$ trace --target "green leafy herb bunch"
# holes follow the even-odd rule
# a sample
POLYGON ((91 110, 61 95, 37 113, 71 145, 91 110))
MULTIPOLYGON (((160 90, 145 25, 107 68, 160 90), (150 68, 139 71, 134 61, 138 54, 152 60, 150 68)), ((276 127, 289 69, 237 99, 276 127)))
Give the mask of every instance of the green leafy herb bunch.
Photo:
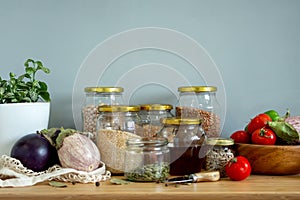
POLYGON ((34 102, 41 101, 50 102, 50 95, 48 91, 48 87, 46 83, 42 81, 36 79, 36 74, 39 70, 49 75, 50 71, 47 67, 44 67, 42 61, 36 61, 32 59, 28 59, 24 64, 25 68, 25 73, 17 77, 14 73, 10 72, 9 75, 9 79, 7 80, 3 79, 0 75, 0 104, 11 103, 15 103, 34 102))

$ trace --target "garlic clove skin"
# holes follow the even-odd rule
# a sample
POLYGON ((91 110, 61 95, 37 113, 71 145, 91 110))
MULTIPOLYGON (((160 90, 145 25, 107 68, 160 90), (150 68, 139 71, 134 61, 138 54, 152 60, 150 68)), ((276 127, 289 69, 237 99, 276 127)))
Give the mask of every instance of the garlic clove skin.
POLYGON ((63 144, 58 150, 58 154, 60 162, 62 167, 67 168, 72 168, 81 171, 91 172, 98 168, 100 164, 100 154, 99 150, 96 145, 91 139, 86 136, 79 133, 74 133, 76 134, 71 135, 63 139, 63 144))

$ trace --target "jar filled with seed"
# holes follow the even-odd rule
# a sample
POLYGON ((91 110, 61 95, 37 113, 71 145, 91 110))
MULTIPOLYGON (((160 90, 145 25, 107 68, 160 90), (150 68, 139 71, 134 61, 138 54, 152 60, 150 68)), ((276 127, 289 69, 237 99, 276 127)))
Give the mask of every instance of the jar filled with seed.
POLYGON ((220 138, 208 138, 206 142, 206 144, 208 147, 208 151, 206 156, 205 169, 208 171, 220 171, 221 178, 222 177, 226 177, 227 175, 226 174, 225 167, 229 160, 230 160, 234 157, 233 146, 234 142, 232 139, 220 138))
POLYGON ((87 87, 84 89, 85 95, 85 100, 84 104, 82 108, 82 116, 83 128, 83 132, 89 132, 93 134, 94 135, 94 139, 93 139, 95 142, 96 127, 97 119, 99 115, 98 108, 99 105, 120 105, 124 104, 123 99, 123 90, 125 90, 121 87, 87 87))
POLYGON ((131 138, 141 138, 138 134, 141 125, 141 121, 138 113, 140 110, 140 106, 115 105, 107 106, 109 105, 98 106, 99 115, 98 119, 97 128, 96 143, 100 152, 101 156, 101 160, 105 163, 108 170, 115 174, 124 174, 124 161, 126 146, 126 141, 131 138))
POLYGON ((204 144, 206 137, 201 127, 201 120, 198 118, 178 118, 175 117, 171 118, 166 118, 162 120, 163 128, 157 133, 158 137, 164 137, 168 139, 168 146, 170 150, 170 175, 179 175, 190 174, 200 172, 203 168, 205 163, 205 159, 206 151, 204 144))
POLYGON ((166 138, 147 138, 132 138, 127 140, 127 146, 125 158, 125 170, 124 174, 125 178, 131 181, 150 182, 160 182, 164 181, 168 178, 170 170, 170 157, 169 150, 167 146, 168 142, 166 138))
POLYGON ((174 117, 171 111, 173 108, 173 106, 169 104, 144 104, 140 106, 141 108, 139 115, 140 115, 143 125, 143 129, 144 131, 142 136, 145 137, 154 137, 162 127, 163 125, 160 119, 174 117))
POLYGON ((217 100, 216 95, 217 87, 213 86, 184 86, 178 88, 179 94, 179 98, 176 107, 176 116, 181 117, 193 117, 202 119, 202 127, 208 137, 219 137, 221 134, 221 108, 219 103, 217 100))

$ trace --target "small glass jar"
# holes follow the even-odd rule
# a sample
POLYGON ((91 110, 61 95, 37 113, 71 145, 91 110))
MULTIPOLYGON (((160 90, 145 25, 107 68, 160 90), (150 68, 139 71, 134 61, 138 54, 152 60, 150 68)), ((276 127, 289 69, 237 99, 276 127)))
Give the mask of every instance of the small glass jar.
POLYGON ((170 157, 169 150, 167 146, 168 142, 166 138, 134 138, 127 140, 127 146, 125 158, 125 170, 124 174, 125 178, 131 181, 150 182, 160 182, 164 181, 169 177, 170 167, 170 157))
POLYGON ((217 87, 213 86, 186 86, 178 88, 179 94, 179 98, 176 107, 176 116, 186 118, 186 117, 199 118, 202 120, 202 127, 205 132, 207 137, 219 137, 221 134, 221 108, 216 96, 217 87))
POLYGON ((226 174, 225 167, 229 160, 231 160, 234 156, 233 148, 234 142, 232 139, 222 138, 208 138, 206 142, 206 144, 208 147, 208 151, 206 156, 205 169, 208 171, 220 171, 220 177, 224 177, 228 176, 226 174))
POLYGON ((164 127, 157 133, 158 137, 164 137, 168 139, 168 146, 170 150, 170 175, 180 175, 196 173, 201 171, 204 165, 205 159, 206 151, 203 145, 206 138, 205 134, 201 128, 201 120, 198 118, 178 118, 175 117, 171 118, 166 118, 162 120, 164 127))
POLYGON ((161 124, 161 119, 163 118, 167 118, 174 117, 171 111, 173 108, 173 106, 169 104, 145 104, 140 106, 141 108, 139 115, 140 115, 143 125, 143 129, 144 131, 142 136, 145 137, 154 137, 163 126, 162 122, 161 124))
POLYGON ((99 115, 98 108, 99 105, 120 105, 124 104, 123 97, 123 90, 125 90, 121 87, 87 87, 84 89, 85 95, 85 100, 84 104, 82 108, 82 114, 83 132, 89 132, 93 134, 94 136, 96 133, 96 129, 97 119, 99 115))
POLYGON ((101 156, 101 160, 105 163, 107 168, 111 173, 116 174, 124 174, 124 160, 126 147, 126 143, 127 139, 132 138, 141 138, 137 134, 138 130, 140 130, 139 126, 141 126, 141 121, 138 114, 140 110, 139 106, 112 105, 110 106, 104 105, 98 107, 99 115, 98 119, 97 128, 96 143, 100 152, 101 156))

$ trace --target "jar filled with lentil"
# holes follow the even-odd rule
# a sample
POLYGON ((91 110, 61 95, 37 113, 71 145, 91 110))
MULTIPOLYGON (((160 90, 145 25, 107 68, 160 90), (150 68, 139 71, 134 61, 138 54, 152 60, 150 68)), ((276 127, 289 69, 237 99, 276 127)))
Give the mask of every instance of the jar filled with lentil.
POLYGON ((234 156, 233 148, 234 142, 232 139, 222 138, 208 138, 206 142, 206 144, 208 147, 208 151, 206 156, 205 169, 208 171, 220 171, 220 177, 224 177, 228 176, 226 174, 225 167, 229 160, 230 160, 235 157, 234 156))
POLYGON ((98 106, 99 115, 98 119, 97 128, 96 143, 100 152, 101 156, 101 160, 105 163, 107 168, 111 173, 116 174, 124 174, 124 160, 126 147, 126 143, 127 139, 134 138, 141 138, 138 134, 139 130, 141 130, 141 121, 138 113, 140 110, 140 106, 115 105, 107 106, 109 105, 98 106))
POLYGON ((124 174, 125 178, 131 181, 150 182, 160 182, 164 181, 168 178, 170 170, 170 157, 169 150, 167 146, 168 142, 166 138, 148 138, 142 137, 144 138, 132 138, 127 140, 127 146, 125 158, 125 170, 124 174))
POLYGON ((158 137, 164 137, 168 139, 168 146, 170 150, 170 175, 183 175, 195 173, 199 172, 203 169, 205 162, 206 149, 204 145, 206 137, 201 127, 201 120, 198 118, 178 118, 175 117, 171 118, 166 118, 162 120, 163 128, 157 133, 158 137))
POLYGON ((154 137, 163 126, 161 121, 163 118, 167 118, 174 117, 171 111, 173 108, 173 106, 169 104, 144 104, 139 106, 141 109, 139 114, 141 118, 143 125, 143 129, 144 131, 142 136, 145 137, 154 137))
POLYGON ((202 120, 202 127, 208 137, 219 137, 221 134, 221 108, 216 96, 217 87, 213 86, 184 86, 178 88, 179 94, 179 98, 176 107, 176 116, 186 118, 186 117, 199 118, 202 120))
MULTIPOLYGON (((99 105, 120 105, 124 104, 123 97, 123 90, 125 90, 121 87, 87 87, 84 89, 85 95, 85 100, 84 104, 82 108, 82 114, 83 132, 89 132, 93 134, 95 136, 96 132, 96 129, 97 119, 99 115, 98 108, 99 105)), ((94 138, 95 141, 95 137, 94 138)))

